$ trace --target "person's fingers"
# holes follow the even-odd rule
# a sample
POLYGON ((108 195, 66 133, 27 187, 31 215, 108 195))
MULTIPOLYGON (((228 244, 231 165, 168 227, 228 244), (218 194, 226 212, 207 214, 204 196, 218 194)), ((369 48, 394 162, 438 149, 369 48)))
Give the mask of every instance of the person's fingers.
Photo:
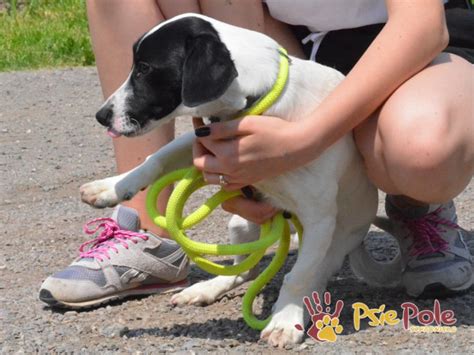
POLYGON ((231 213, 240 215, 240 216, 253 222, 258 224, 262 224, 274 216, 278 211, 276 208, 265 202, 260 202, 252 200, 246 199, 248 198, 238 196, 230 200, 226 201, 222 204, 222 208, 226 211, 231 213))
POLYGON ((216 174, 224 172, 225 169, 223 168, 216 157, 211 154, 208 153, 208 152, 198 156, 196 155, 193 159, 193 163, 196 168, 201 171, 204 171, 208 173, 212 173, 216 174))
MULTIPOLYGON (((193 163, 196 168, 201 171, 205 171, 209 173, 216 173, 220 172, 219 167, 220 169, 219 163, 216 157, 200 142, 196 141, 193 145, 193 163)), ((213 178, 212 177, 208 183, 214 183, 213 178)))
POLYGON ((193 159, 196 159, 202 157, 206 155, 212 155, 212 153, 200 142, 196 140, 193 145, 193 159))
POLYGON ((202 143, 196 140, 193 145, 193 158, 199 157, 206 154, 209 154, 209 152, 204 146, 202 143))
POLYGON ((230 120, 230 121, 214 123, 206 126, 196 128, 195 131, 196 136, 202 139, 204 138, 209 139, 218 140, 222 140, 231 139, 238 136, 245 135, 251 133, 250 127, 242 120, 230 120))
POLYGON ((229 191, 234 191, 242 189, 245 185, 240 183, 234 182, 229 182, 229 177, 225 175, 223 175, 224 181, 227 183, 223 184, 221 181, 220 174, 209 173, 203 172, 203 176, 204 180, 207 184, 216 185, 222 186, 224 190, 229 191))
POLYGON ((236 155, 235 151, 237 150, 236 146, 239 143, 235 141, 209 140, 197 140, 193 152, 193 163, 197 169, 211 173, 223 173, 228 174, 232 172, 236 162, 236 155))
POLYGON ((230 152, 235 150, 235 145, 237 145, 237 141, 235 140, 225 140, 203 139, 198 139, 197 141, 201 143, 206 149, 214 155, 224 156, 225 154, 230 155, 230 152))
POLYGON ((227 191, 234 191, 242 189, 245 185, 246 184, 238 183, 230 183, 222 188, 227 191))
POLYGON ((223 176, 223 181, 221 181, 220 174, 209 173, 207 172, 203 172, 203 177, 205 182, 209 184, 219 185, 224 186, 229 185, 229 183, 228 179, 225 175, 221 175, 223 176))

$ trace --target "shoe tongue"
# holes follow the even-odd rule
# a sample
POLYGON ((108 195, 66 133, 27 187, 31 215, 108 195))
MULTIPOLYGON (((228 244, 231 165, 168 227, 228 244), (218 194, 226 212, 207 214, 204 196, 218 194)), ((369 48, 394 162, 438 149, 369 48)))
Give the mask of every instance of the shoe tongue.
POLYGON ((114 209, 111 218, 115 220, 121 229, 137 232, 139 231, 140 225, 139 217, 137 211, 134 209, 120 205, 114 209))

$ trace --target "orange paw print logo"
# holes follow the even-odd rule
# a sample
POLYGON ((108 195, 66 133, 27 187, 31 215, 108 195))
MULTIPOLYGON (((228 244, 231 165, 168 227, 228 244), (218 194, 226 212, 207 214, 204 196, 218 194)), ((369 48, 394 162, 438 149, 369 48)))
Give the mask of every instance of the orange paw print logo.
POLYGON ((337 338, 337 334, 341 334, 343 327, 339 323, 339 318, 333 318, 331 319, 329 315, 324 315, 323 319, 317 321, 315 325, 318 330, 318 335, 319 339, 330 342, 335 342, 337 338))
MULTIPOLYGON (((337 340, 337 335, 342 333, 343 329, 342 325, 339 324, 339 317, 344 304, 342 300, 338 300, 335 305, 334 312, 331 313, 331 296, 329 292, 325 292, 324 297, 324 306, 322 305, 318 292, 312 292, 312 300, 314 304, 314 307, 309 297, 304 296, 303 301, 311 317, 312 324, 306 334, 317 341, 322 341, 333 342, 337 340)), ((300 331, 304 331, 304 327, 298 323, 295 327, 300 331)))

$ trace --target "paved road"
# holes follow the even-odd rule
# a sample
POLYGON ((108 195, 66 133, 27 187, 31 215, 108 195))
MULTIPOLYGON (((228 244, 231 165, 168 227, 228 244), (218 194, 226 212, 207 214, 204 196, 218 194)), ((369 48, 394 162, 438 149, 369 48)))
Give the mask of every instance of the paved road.
MULTIPOLYGON (((110 141, 92 117, 101 102, 97 76, 93 68, 0 74, 0 239, 0 352, 82 352, 87 353, 102 352, 211 351, 242 351, 267 353, 270 349, 265 343, 259 342, 257 333, 247 328, 240 315, 240 306, 244 288, 240 288, 213 305, 203 308, 191 307, 175 310, 168 305, 169 296, 155 296, 118 302, 106 307, 83 312, 58 312, 45 307, 37 300, 37 292, 42 280, 55 271, 68 265, 77 254, 77 247, 87 239, 80 229, 87 219, 107 215, 110 211, 97 211, 79 202, 78 188, 82 183, 111 174, 114 168, 110 141)), ((419 352, 449 353, 474 352, 474 289, 459 297, 441 300, 442 309, 453 309, 458 320, 456 334, 416 334, 403 330, 400 326, 370 327, 366 325, 358 332, 353 329, 351 304, 359 300, 374 308, 384 304, 400 313, 400 304, 410 300, 401 289, 374 289, 355 279, 346 265, 329 285, 333 298, 343 299, 346 305, 339 321, 345 328, 335 343, 316 343, 309 339, 289 350, 303 352, 354 353, 419 352)), ((474 187, 472 183, 457 201, 461 224, 469 230, 474 230, 473 198, 474 187)), ((199 235, 210 241, 224 241, 226 215, 221 213, 199 230, 199 235)), ((395 250, 390 240, 374 234, 369 244, 374 253, 381 257, 395 250)), ((260 310, 264 299, 271 304, 277 295, 281 274, 264 293, 257 306, 260 310)), ((420 309, 432 308, 433 300, 415 301, 420 309)), ((193 281, 208 277, 194 268, 192 275, 193 281)), ((181 121, 177 124, 179 132, 189 127, 189 123, 181 121)), ((264 305, 264 312, 269 312, 269 305, 264 305)), ((294 253, 290 258, 290 265, 295 259, 294 253)))

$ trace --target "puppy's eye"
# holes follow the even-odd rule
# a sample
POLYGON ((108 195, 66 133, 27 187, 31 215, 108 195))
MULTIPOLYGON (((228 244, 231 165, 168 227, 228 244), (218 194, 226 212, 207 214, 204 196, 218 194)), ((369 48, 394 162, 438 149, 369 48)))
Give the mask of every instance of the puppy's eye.
POLYGON ((147 63, 143 62, 139 62, 136 66, 136 70, 137 76, 144 75, 148 74, 151 70, 151 66, 147 63))

